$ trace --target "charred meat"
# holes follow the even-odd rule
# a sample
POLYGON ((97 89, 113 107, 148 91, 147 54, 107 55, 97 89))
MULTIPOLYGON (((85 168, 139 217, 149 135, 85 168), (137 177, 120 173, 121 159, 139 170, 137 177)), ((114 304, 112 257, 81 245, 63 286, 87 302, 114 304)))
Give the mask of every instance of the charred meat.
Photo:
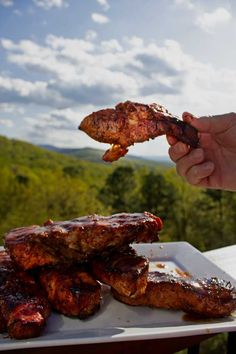
POLYGON ((0 328, 1 332, 7 331, 11 338, 20 339, 24 339, 39 336, 45 326, 46 320, 50 313, 50 307, 45 295, 31 276, 16 267, 11 260, 8 254, 4 251, 0 251, 0 317, 1 321, 0 328))
POLYGON ((50 221, 43 226, 33 226, 17 228, 12 230, 5 235, 5 246, 8 250, 13 260, 23 269, 29 269, 46 265, 50 265, 60 263, 69 263, 82 262, 92 258, 98 254, 103 254, 112 250, 134 242, 151 242, 158 239, 158 232, 162 227, 162 222, 160 218, 149 213, 148 212, 131 214, 125 213, 115 214, 111 216, 103 216, 93 215, 84 217, 80 217, 69 221, 54 222, 50 221))
POLYGON ((81 319, 87 318, 95 313, 100 308, 101 292, 101 285, 86 270, 81 267, 70 267, 68 268, 62 267, 56 268, 46 268, 40 271, 40 281, 47 294, 49 301, 54 309, 67 316, 75 316, 81 319))
POLYGON ((115 251, 105 257, 97 257, 91 261, 93 273, 99 281, 111 286, 113 288, 120 294, 127 296, 135 297, 139 296, 145 292, 147 284, 147 279, 149 262, 147 258, 143 256, 138 256, 134 250, 130 247, 124 249, 119 251, 115 251))
POLYGON ((187 313, 209 318, 215 318, 229 316, 232 312, 236 310, 236 292, 234 287, 230 283, 217 278, 203 279, 195 279, 182 278, 163 273, 155 272, 150 272, 148 276, 148 282, 145 294, 137 298, 127 297, 121 295, 117 292, 113 290, 113 294, 116 299, 124 303, 135 306, 140 305, 166 309, 181 310, 187 313))
POLYGON ((97 111, 84 118, 80 124, 79 129, 87 133, 90 137, 99 142, 112 144, 112 148, 105 152, 103 159, 110 162, 114 161, 125 155, 128 151, 128 147, 136 143, 146 141, 162 135, 170 135, 174 136, 181 141, 193 147, 197 147, 198 143, 198 133, 196 129, 190 125, 178 119, 168 112, 163 106, 156 104, 149 105, 127 101, 116 105, 115 109, 110 108, 97 111))

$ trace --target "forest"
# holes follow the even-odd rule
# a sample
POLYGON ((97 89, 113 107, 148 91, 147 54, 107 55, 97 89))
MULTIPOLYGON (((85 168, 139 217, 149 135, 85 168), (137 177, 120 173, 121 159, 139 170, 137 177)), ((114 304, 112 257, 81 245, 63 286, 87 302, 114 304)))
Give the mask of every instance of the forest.
POLYGON ((22 141, 0 137, 0 229, 1 243, 6 232, 13 228, 35 224, 41 224, 48 219, 59 220, 64 220, 88 214, 100 214, 107 215, 119 212, 139 212, 148 211, 161 217, 164 223, 164 228, 160 235, 161 242, 185 240, 202 251, 220 247, 236 243, 236 193, 214 190, 207 190, 189 186, 175 173, 175 168, 156 163, 137 163, 131 159, 123 159, 121 163, 108 164, 86 161, 75 156, 71 156, 47 150, 22 141))

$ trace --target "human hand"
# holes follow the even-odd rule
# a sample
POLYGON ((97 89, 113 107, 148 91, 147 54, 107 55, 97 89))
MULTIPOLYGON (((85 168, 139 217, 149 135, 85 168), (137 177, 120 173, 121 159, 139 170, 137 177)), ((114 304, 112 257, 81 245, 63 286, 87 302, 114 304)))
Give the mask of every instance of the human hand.
POLYGON ((236 191, 236 113, 229 113, 227 114, 196 118, 192 114, 185 112, 182 119, 196 128, 199 132, 199 148, 193 149, 178 140, 172 136, 168 136, 167 139, 170 145, 169 152, 169 156, 176 164, 176 169, 179 175, 183 177, 190 184, 201 187, 236 191))

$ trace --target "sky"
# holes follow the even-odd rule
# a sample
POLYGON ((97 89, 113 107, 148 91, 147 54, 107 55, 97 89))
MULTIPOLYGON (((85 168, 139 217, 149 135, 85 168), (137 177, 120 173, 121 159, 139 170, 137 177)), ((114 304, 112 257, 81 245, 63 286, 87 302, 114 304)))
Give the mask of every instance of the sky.
MULTIPOLYGON (((77 128, 83 117, 94 111, 104 108, 113 107, 119 102, 130 100, 145 103, 158 103, 163 105, 173 114, 181 117, 182 111, 189 111, 197 116, 219 114, 235 111, 236 101, 236 2, 231 0, 58 0, 0 0, 0 135, 18 139, 42 145, 48 144, 60 147, 75 148, 89 147, 100 148, 108 148, 108 146, 94 141, 77 128)), ((159 137, 151 141, 138 144, 130 148, 130 154, 141 156, 168 156, 168 146, 165 137, 159 137)))

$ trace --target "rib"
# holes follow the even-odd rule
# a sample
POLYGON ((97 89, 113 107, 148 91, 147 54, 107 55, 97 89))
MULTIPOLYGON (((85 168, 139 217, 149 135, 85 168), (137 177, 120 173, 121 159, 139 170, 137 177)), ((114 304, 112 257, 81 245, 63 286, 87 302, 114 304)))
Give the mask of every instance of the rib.
POLYGON ((198 133, 196 129, 190 125, 180 120, 172 115, 162 106, 154 103, 149 105, 128 101, 115 105, 115 109, 110 108, 100 110, 89 115, 82 120, 79 129, 85 132, 92 138, 99 142, 112 144, 111 149, 107 150, 103 156, 103 160, 112 162, 125 155, 128 151, 128 147, 136 143, 146 141, 162 135, 171 135, 194 148, 198 146, 198 133))
POLYGON ((156 308, 160 308, 176 310, 181 310, 187 313, 196 315, 207 318, 216 318, 229 316, 236 308, 236 289, 230 284, 232 283, 217 278, 203 279, 192 279, 176 277, 168 274, 156 272, 150 272, 148 276, 148 282, 145 294, 137 298, 127 297, 121 295, 113 289, 113 296, 118 300, 129 305, 138 306, 148 306, 156 308))
POLYGON ((4 251, 0 251, 0 317, 1 321, 0 328, 1 332, 7 331, 9 336, 16 339, 24 339, 39 336, 43 329, 46 323, 46 320, 50 313, 50 307, 45 295, 35 282, 33 278, 22 270, 17 269, 7 253, 4 251))
POLYGON ((126 296, 137 297, 144 293, 146 289, 147 283, 147 279, 149 263, 148 259, 146 257, 137 255, 134 249, 130 247, 117 251, 110 254, 106 257, 98 257, 92 260, 91 264, 92 266, 92 270, 97 279, 105 284, 109 285, 122 295, 126 296))
POLYGON ((162 227, 162 222, 160 218, 147 212, 130 214, 126 213, 115 214, 111 216, 104 216, 92 215, 84 217, 80 217, 69 221, 62 221, 56 222, 50 221, 46 222, 44 226, 39 226, 35 225, 27 227, 23 227, 12 230, 5 235, 5 246, 8 250, 13 260, 23 269, 29 269, 46 265, 51 265, 59 263, 76 263, 86 261, 99 254, 103 254, 133 242, 150 242, 158 240, 158 233, 162 227))
POLYGON ((75 316, 81 319, 84 319, 92 315, 100 308, 101 292, 101 285, 86 270, 81 267, 69 267, 65 268, 61 266, 57 268, 46 268, 40 271, 40 281, 47 294, 49 300, 53 308, 59 312, 67 316, 75 316))

